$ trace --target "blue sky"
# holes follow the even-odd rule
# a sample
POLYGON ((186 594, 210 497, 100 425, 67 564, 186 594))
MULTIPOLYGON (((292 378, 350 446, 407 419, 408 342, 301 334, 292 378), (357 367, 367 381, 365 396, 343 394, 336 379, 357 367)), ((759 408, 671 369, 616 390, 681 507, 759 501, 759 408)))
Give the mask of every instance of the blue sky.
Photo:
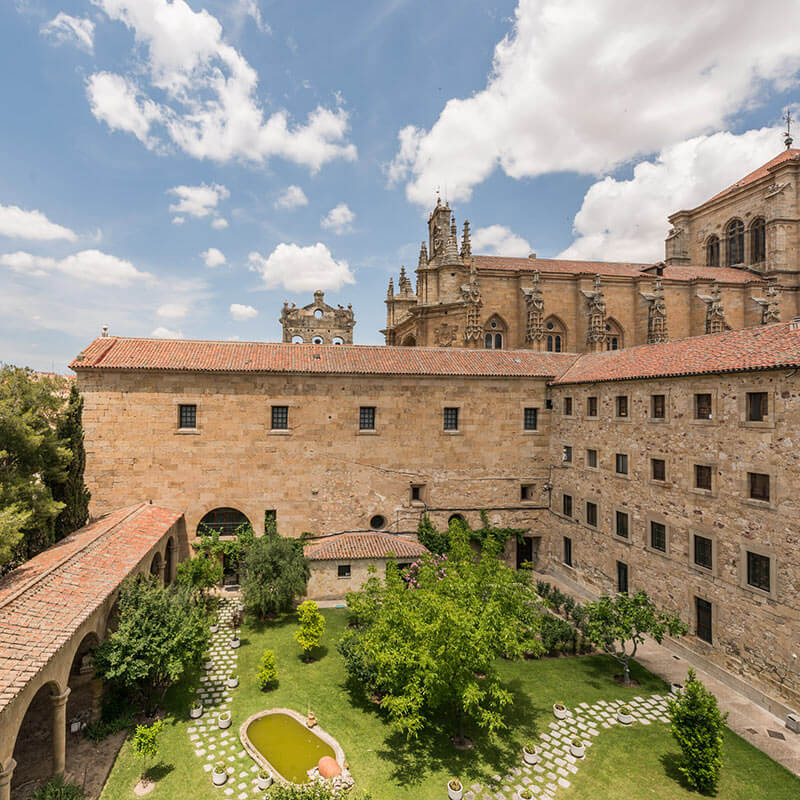
POLYGON ((11 0, 0 7, 0 77, 5 112, 0 134, 0 360, 58 371, 107 323, 114 334, 277 340, 282 301, 306 303, 317 285, 332 303, 353 303, 358 343, 380 343, 387 280, 404 263, 413 269, 436 187, 449 197, 459 223, 469 217, 481 252, 617 260, 656 260, 662 254, 667 212, 698 203, 781 150, 781 114, 796 102, 800 36, 796 26, 775 27, 770 20, 786 15, 787 3, 664 2, 656 13, 628 0, 561 0, 393 2, 270 2, 266 0, 11 0))

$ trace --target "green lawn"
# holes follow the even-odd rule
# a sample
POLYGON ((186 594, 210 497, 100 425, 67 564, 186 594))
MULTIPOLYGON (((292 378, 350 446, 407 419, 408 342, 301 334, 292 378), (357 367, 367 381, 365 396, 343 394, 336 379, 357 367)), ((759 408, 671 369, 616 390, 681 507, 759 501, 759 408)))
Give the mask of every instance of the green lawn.
MULTIPOLYGON (((571 706, 579 703, 665 691, 664 683, 634 664, 633 675, 641 684, 637 689, 623 689, 612 678, 619 670, 617 663, 604 656, 499 663, 499 669, 516 698, 508 718, 510 729, 501 737, 488 737, 476 731, 466 731, 475 741, 475 748, 466 752, 455 751, 448 740, 451 729, 448 719, 417 743, 410 744, 392 731, 375 705, 352 697, 346 688, 343 665, 334 644, 346 625, 346 613, 339 610, 324 611, 327 626, 317 662, 303 664, 292 635, 296 628, 293 615, 268 623, 245 623, 239 657, 240 687, 233 693, 233 730, 256 709, 287 706, 304 713, 311 707, 323 728, 340 740, 358 787, 370 791, 376 800, 436 800, 446 796, 446 779, 456 775, 467 785, 485 781, 519 764, 522 742, 544 731, 552 719, 552 703, 560 700, 571 706), (279 686, 265 695, 256 688, 254 678, 260 654, 265 647, 275 651, 279 676, 279 686)), ((691 795, 680 783, 673 763, 676 749, 665 724, 603 731, 569 789, 559 795, 572 800, 595 798, 683 798, 691 795)), ((176 717, 168 720, 163 741, 164 764, 155 790, 148 796, 157 800, 221 798, 223 793, 213 788, 194 753, 186 733, 189 690, 182 690, 171 695, 169 704, 176 717)), ((724 780, 718 797, 722 800, 761 797, 777 800, 800 797, 800 781, 742 740, 730 733, 726 741, 724 780)), ((131 800, 138 770, 126 743, 102 793, 105 800, 131 800)))

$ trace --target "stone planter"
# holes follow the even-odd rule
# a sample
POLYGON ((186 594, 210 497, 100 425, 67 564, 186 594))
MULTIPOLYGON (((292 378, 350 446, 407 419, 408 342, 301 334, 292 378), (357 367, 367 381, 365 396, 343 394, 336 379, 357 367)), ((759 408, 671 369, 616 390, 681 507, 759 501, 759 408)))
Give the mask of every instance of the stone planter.
POLYGON ((233 689, 237 688, 239 684, 239 680, 237 676, 229 676, 226 681, 226 685, 229 689, 233 689))
POLYGON ((523 759, 526 764, 532 765, 538 763, 541 759, 539 748, 534 746, 533 752, 529 751, 527 747, 523 747, 523 759))
POLYGON ((448 796, 449 800, 463 800, 463 786, 460 781, 454 780, 449 781, 447 786, 448 790, 448 796))
POLYGON ((679 683, 672 683, 670 689, 671 694, 676 695, 678 692, 683 690, 683 685, 679 683))
POLYGON ((570 743, 570 752, 574 757, 579 758, 583 758, 585 755, 585 745, 581 742, 574 741, 570 743))
POLYGON ((212 779, 213 785, 217 786, 221 786, 225 784, 228 778, 228 771, 218 772, 215 769, 212 773, 212 779))
POLYGON ((220 729, 228 729, 231 725, 231 717, 230 712, 224 712, 217 717, 217 724, 220 729))
POLYGON ((201 717, 203 713, 203 705, 193 706, 190 708, 189 715, 191 719, 197 719, 201 717))
POLYGON ((210 660, 209 660, 205 662, 204 663, 204 670, 209 671, 213 670, 214 666, 214 662, 210 660))
POLYGON ((231 638, 230 643, 231 648, 235 649, 240 647, 240 638, 237 636, 235 636, 231 638))
POLYGON ((524 789, 518 792, 513 795, 514 800, 528 800, 534 796, 529 789, 524 789))
POLYGON ((617 710, 616 718, 618 722, 624 725, 628 725, 633 724, 634 718, 629 709, 624 707, 617 710))
POLYGON ((218 632, 219 628, 220 627, 216 624, 212 624, 209 629, 211 634, 215 634, 218 632))
POLYGON ((264 791, 272 785, 273 779, 271 774, 267 773, 264 775, 259 774, 256 779, 256 785, 259 790, 264 791))
POLYGON ((564 719, 568 716, 568 712, 566 707, 562 704, 553 704, 553 713, 557 719, 564 719))

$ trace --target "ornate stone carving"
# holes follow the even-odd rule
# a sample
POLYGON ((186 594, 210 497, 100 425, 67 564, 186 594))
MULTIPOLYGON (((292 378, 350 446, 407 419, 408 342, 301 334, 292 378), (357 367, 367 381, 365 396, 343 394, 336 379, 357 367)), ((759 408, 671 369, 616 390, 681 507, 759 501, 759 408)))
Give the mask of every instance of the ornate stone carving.
POLYGON ((467 219, 464 223, 461 250, 461 256, 463 260, 471 257, 470 223, 467 219))
POLYGON ((648 301, 648 327, 647 344, 668 342, 667 313, 662 283, 661 279, 657 278, 655 282, 653 293, 649 293, 641 292, 642 296, 648 301))
POLYGON ((671 228, 667 235, 666 239, 669 240, 675 238, 679 236, 684 232, 683 228, 679 226, 674 226, 676 227, 671 228))
POLYGON ((522 290, 525 300, 527 310, 526 327, 526 333, 525 338, 526 342, 533 342, 542 340, 545 334, 544 329, 544 307, 543 298, 540 286, 540 274, 538 270, 533 271, 533 284, 531 288, 523 287, 522 290))
POLYGON ((780 287, 774 282, 768 285, 766 289, 764 298, 751 298, 761 306, 762 313, 761 316, 761 324, 768 324, 780 321, 780 310, 779 305, 780 287))
MULTIPOLYGON (((311 343, 317 340, 324 344, 332 344, 334 338, 340 338, 344 344, 352 344, 355 321, 352 307, 348 304, 346 309, 340 305, 335 308, 324 302, 324 293, 318 289, 314 294, 314 302, 299 309, 293 304, 284 303, 280 319, 283 330, 283 342, 292 342, 294 337, 302 337, 303 343, 311 343)), ((393 292, 391 281, 387 298, 391 296, 389 292, 393 292)))
POLYGON ((697 295, 706 305, 706 315, 705 334, 717 333, 728 329, 718 283, 715 281, 712 285, 712 291, 711 295, 697 295))
POLYGON ((453 345, 456 339, 458 329, 456 325, 451 325, 446 322, 434 329, 434 338, 436 346, 443 347, 449 347, 453 345))
POLYGON ((482 341, 483 331, 480 321, 480 309, 482 305, 482 300, 475 262, 473 257, 470 264, 469 282, 460 287, 462 301, 466 307, 464 334, 464 342, 477 341, 482 341))
POLYGON ((790 186, 790 182, 779 183, 775 182, 768 186, 765 191, 765 198, 769 198, 777 195, 782 193, 784 190, 790 186))
POLYGON ((592 346, 592 350, 599 350, 606 339, 606 305, 601 286, 600 276, 595 274, 592 292, 583 291, 583 295, 587 298, 588 314, 587 343, 592 346))

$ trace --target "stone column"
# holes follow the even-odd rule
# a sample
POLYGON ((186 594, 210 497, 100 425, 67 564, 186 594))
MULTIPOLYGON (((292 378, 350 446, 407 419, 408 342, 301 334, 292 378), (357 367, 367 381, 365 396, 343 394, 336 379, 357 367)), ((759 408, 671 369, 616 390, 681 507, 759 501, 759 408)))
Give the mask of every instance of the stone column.
POLYGON ((53 775, 64 775, 66 763, 66 713, 67 699, 71 691, 68 687, 61 695, 52 694, 50 698, 53 710, 53 775))
POLYGON ((159 570, 159 580, 161 586, 166 586, 165 580, 166 570, 166 559, 162 558, 160 563, 159 570))
POLYGON ((13 758, 10 758, 8 762, 4 765, 0 766, 0 800, 10 800, 11 783, 14 770, 17 764, 13 758))

